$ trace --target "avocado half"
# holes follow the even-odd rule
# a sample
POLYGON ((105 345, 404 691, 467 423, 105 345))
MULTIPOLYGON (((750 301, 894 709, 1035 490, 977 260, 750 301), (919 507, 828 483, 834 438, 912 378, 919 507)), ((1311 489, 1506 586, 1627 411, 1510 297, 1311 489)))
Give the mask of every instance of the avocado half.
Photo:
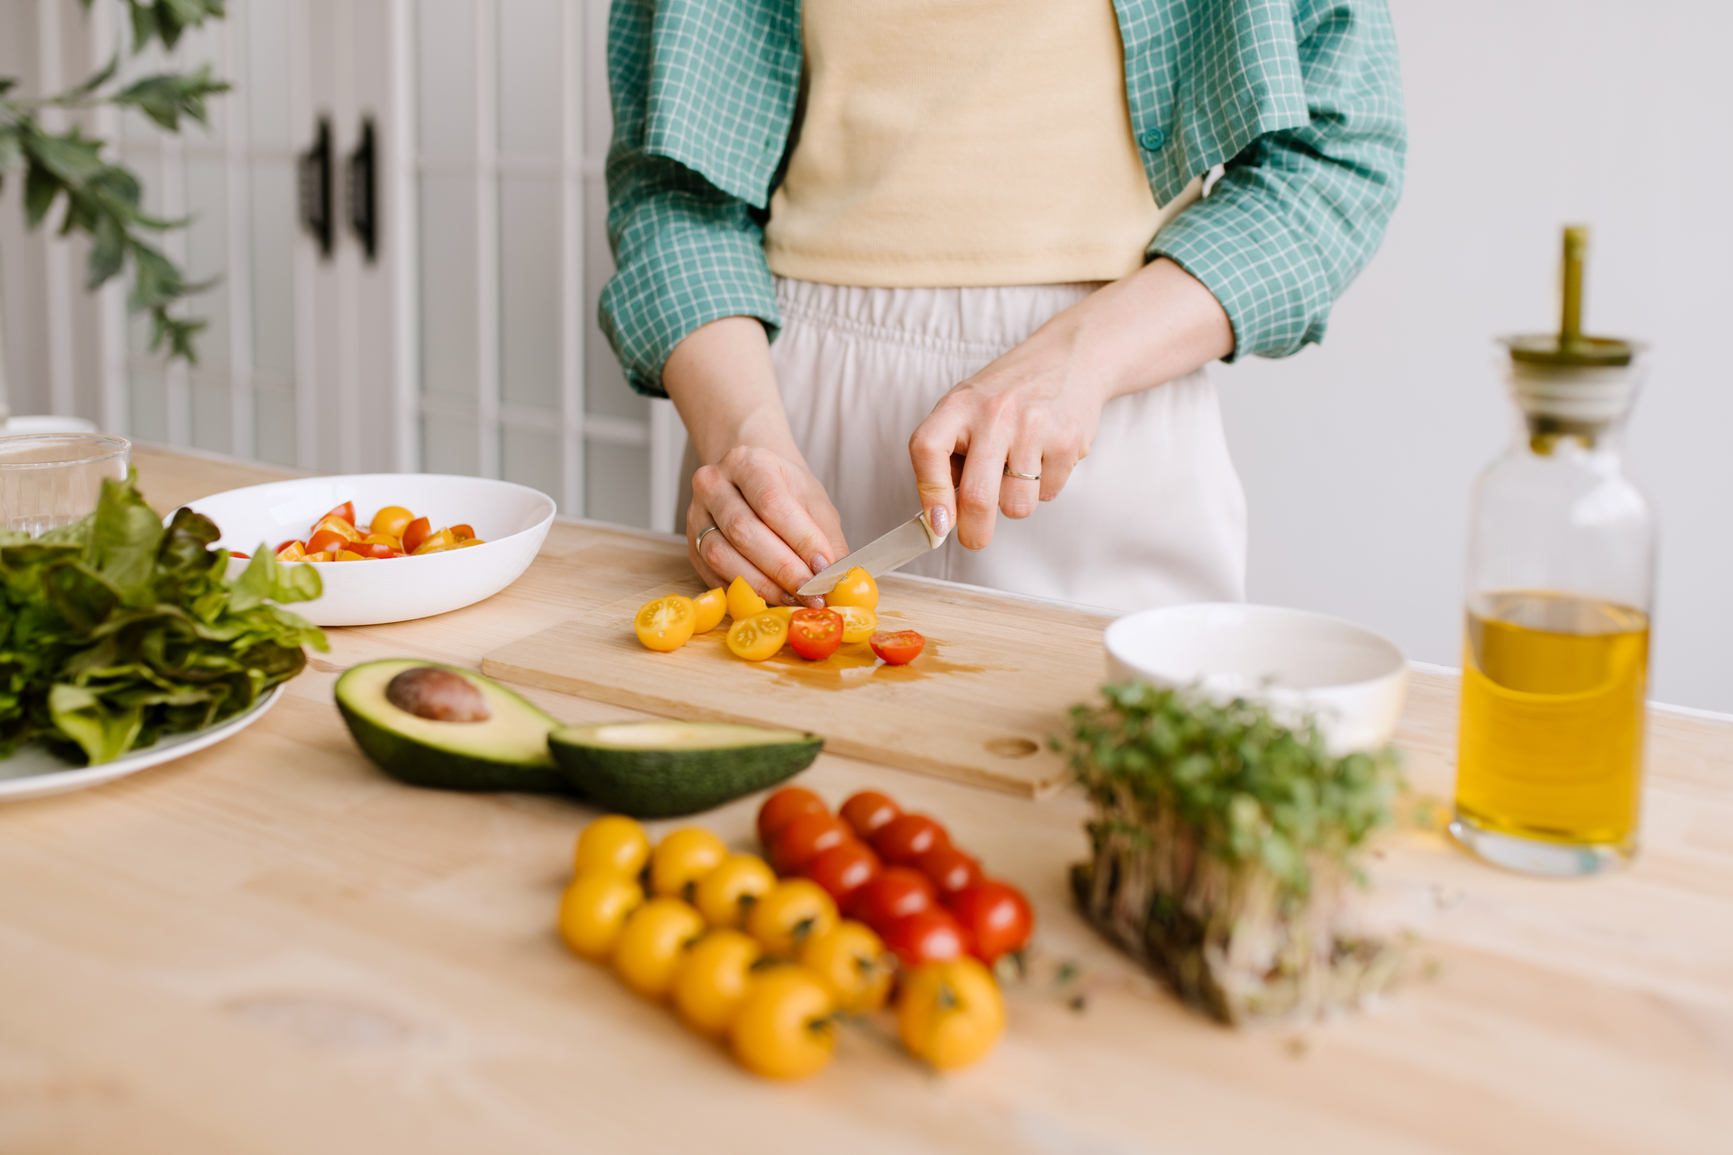
POLYGON ((335 701, 352 735, 365 754, 391 776, 411 785, 469 791, 515 791, 570 794, 567 776, 554 765, 548 750, 548 736, 560 723, 522 697, 482 675, 456 667, 418 659, 389 659, 363 663, 346 671, 335 684, 335 701), (387 687, 398 674, 420 667, 431 667, 459 675, 483 694, 492 716, 475 722, 433 721, 402 709, 387 699, 387 687))
POLYGON ((719 723, 654 720, 567 726, 548 735, 547 746, 575 789, 597 805, 638 819, 671 817, 701 812, 783 781, 811 764, 823 746, 823 739, 812 733, 719 723))

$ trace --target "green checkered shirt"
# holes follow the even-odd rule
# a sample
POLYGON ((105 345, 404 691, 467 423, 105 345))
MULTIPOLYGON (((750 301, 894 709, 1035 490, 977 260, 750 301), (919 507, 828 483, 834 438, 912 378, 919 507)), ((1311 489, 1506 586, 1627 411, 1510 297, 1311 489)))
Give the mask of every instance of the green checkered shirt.
MULTIPOLYGON (((1169 202, 1197 175, 1225 166, 1210 195, 1186 209, 1153 239, 1147 255, 1176 261, 1211 290, 1233 322, 1237 355, 1285 356, 1322 337, 1333 301, 1374 253, 1399 196, 1406 139, 1395 43, 1384 0, 1114 0, 1122 36, 1130 117, 1157 203, 1169 202)), ((703 323, 737 314, 761 318, 774 339, 780 320, 761 233, 792 130, 803 62, 799 0, 613 0, 607 51, 615 130, 607 161, 608 227, 617 270, 601 295, 601 323, 635 389, 662 396, 661 370, 674 345, 703 323)))

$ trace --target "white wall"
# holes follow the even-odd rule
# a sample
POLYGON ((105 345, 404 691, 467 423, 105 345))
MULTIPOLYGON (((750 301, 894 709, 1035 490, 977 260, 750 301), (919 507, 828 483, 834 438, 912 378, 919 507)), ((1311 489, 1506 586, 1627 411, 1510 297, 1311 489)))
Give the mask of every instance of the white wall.
POLYGON ((1340 302, 1325 344, 1282 362, 1251 361, 1218 370, 1230 438, 1251 502, 1251 598, 1348 616, 1389 634, 1415 659, 1459 666, 1466 504, 1473 476, 1502 448, 1510 428, 1492 343, 1496 335, 1556 327, 1558 227, 1577 220, 1593 225, 1587 320, 1590 331, 1650 341, 1653 367, 1633 423, 1629 455, 1658 507, 1663 527, 1651 697, 1672 703, 1733 712, 1733 515, 1733 280, 1733 147, 1726 120, 1733 107, 1733 5, 1692 0, 1636 5, 1598 0, 1390 0, 1401 47, 1411 133, 1407 191, 1380 255, 1340 302))

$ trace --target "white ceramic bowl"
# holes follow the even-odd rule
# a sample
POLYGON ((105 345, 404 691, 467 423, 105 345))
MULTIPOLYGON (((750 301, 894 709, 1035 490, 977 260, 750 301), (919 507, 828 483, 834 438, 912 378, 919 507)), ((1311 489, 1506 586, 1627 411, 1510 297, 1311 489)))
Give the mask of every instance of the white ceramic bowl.
POLYGON ((1309 711, 1315 715, 1333 754, 1380 747, 1393 736, 1405 697, 1408 664, 1396 645, 1361 626, 1320 614, 1279 607, 1205 602, 1143 611, 1118 619, 1105 630, 1110 681, 1143 680, 1166 686, 1197 685, 1212 698, 1255 697, 1269 702, 1277 716, 1290 724, 1309 711))
MULTIPOLYGON (((529 567, 546 536, 555 513, 555 501, 536 490, 504 481, 464 476, 425 474, 372 474, 305 478, 226 491, 191 503, 192 509, 211 518, 223 533, 217 545, 249 553, 289 539, 306 540, 316 519, 344 501, 354 501, 358 518, 365 520, 386 505, 400 505, 429 518, 435 528, 467 522, 485 545, 421 556, 362 562, 316 563, 325 590, 320 598, 285 607, 320 626, 368 625, 415 619, 462 608, 501 591, 529 567)), ((231 558, 229 576, 236 577, 248 562, 231 558)))

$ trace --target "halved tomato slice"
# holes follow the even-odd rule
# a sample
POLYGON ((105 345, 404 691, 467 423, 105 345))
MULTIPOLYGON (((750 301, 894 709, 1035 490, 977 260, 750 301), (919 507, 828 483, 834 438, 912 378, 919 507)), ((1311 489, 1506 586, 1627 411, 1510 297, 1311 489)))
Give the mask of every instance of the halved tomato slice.
POLYGON ((901 631, 893 633, 880 633, 872 635, 869 641, 874 653, 889 665, 905 665, 920 654, 925 644, 924 636, 914 631, 901 631))
POLYGON ((834 654, 843 642, 844 625, 842 616, 836 610, 803 608, 792 612, 788 629, 788 641, 791 648, 804 659, 820 661, 834 654))
POLYGON ((353 523, 334 514, 326 514, 314 527, 315 533, 325 530, 330 530, 340 535, 345 541, 360 541, 364 535, 356 529, 353 523))
POLYGON ((737 656, 750 661, 763 661, 774 655, 782 646, 788 635, 788 626, 780 615, 766 611, 732 623, 725 644, 737 656))
POLYGON ((842 642, 846 644, 855 644, 867 641, 877 630, 877 618, 874 610, 858 606, 837 606, 830 609, 841 616, 843 624, 842 642))
POLYGON ((456 539, 460 541, 475 538, 476 535, 472 527, 466 523, 460 523, 450 527, 450 531, 456 539))
POLYGON ((640 641, 649 649, 659 652, 670 652, 685 644, 692 635, 696 614, 692 599, 679 595, 668 595, 650 601, 641 607, 634 618, 634 627, 640 641))
POLYGON ((352 501, 347 501, 331 509, 325 516, 330 517, 339 517, 354 526, 356 517, 355 508, 352 501))
POLYGON ((348 539, 344 538, 338 531, 328 528, 321 528, 310 536, 305 547, 308 553, 317 553, 326 552, 334 548, 341 549, 348 539))
POLYGON ((406 552, 413 553, 420 544, 427 538, 432 535, 432 528, 429 519, 425 517, 419 517, 409 522, 404 528, 399 538, 406 552))
POLYGON ((709 590, 693 599, 696 612, 696 622, 694 628, 694 634, 706 633, 718 625, 727 612, 726 592, 721 586, 709 590))

